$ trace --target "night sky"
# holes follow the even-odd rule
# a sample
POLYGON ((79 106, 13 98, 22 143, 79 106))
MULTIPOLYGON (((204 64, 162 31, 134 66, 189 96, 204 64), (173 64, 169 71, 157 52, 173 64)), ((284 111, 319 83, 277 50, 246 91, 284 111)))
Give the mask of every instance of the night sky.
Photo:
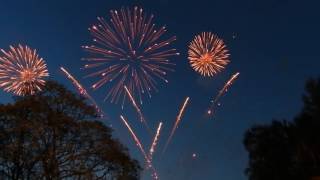
MULTIPOLYGON (((79 69, 85 64, 80 59, 88 55, 81 49, 82 45, 91 44, 91 37, 87 29, 97 22, 96 16, 108 17, 111 9, 137 5, 141 7, 149 14, 155 14, 155 24, 166 25, 169 35, 176 35, 178 40, 172 45, 180 51, 181 55, 171 60, 176 63, 175 72, 168 74, 169 83, 159 83, 159 91, 150 99, 145 96, 142 111, 154 131, 159 121, 164 121, 164 130, 160 138, 160 143, 154 158, 154 164, 162 180, 186 180, 190 179, 213 180, 246 180, 244 172, 248 158, 242 142, 245 130, 256 124, 269 123, 273 118, 282 119, 290 119, 298 112, 302 105, 301 97, 306 79, 320 75, 320 62, 319 49, 320 35, 319 12, 320 2, 308 0, 303 1, 293 0, 219 0, 174 1, 170 0, 144 1, 102 0, 79 0, 75 1, 57 0, 48 1, 22 0, 2 0, 0 6, 0 48, 8 49, 9 45, 25 44, 38 50, 39 55, 46 60, 50 74, 50 78, 58 81, 75 91, 71 84, 58 69, 63 65, 82 82, 109 116, 105 124, 112 124, 115 136, 128 147, 132 156, 144 164, 142 157, 126 128, 119 119, 120 114, 125 115, 146 147, 150 147, 151 139, 129 102, 122 112, 120 106, 102 101, 106 93, 106 87, 93 92, 89 87, 95 79, 83 78, 87 72, 79 69), (231 53, 231 62, 225 70, 212 78, 203 78, 190 67, 187 57, 187 45, 195 35, 204 31, 211 31, 223 38, 231 53), (213 118, 207 119, 204 115, 211 99, 231 76, 237 72, 241 73, 238 79, 220 100, 221 104, 213 118), (190 96, 190 103, 171 143, 164 155, 160 154, 182 103, 186 96, 190 96), (191 157, 196 152, 196 158, 191 157)), ((10 102, 11 94, 0 91, 0 103, 10 102)), ((142 174, 143 179, 150 179, 148 172, 142 174)))

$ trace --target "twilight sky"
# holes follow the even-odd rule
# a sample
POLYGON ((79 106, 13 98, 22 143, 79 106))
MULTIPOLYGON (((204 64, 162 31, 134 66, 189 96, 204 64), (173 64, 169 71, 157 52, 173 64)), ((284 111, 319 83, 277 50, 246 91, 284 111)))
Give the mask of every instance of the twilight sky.
MULTIPOLYGON (((175 72, 168 74, 169 84, 159 83, 159 91, 150 99, 145 96, 142 110, 151 127, 155 130, 159 121, 164 121, 164 130, 161 135, 158 150, 155 154, 154 163, 161 179, 170 180, 214 180, 245 180, 244 170, 247 164, 247 155, 242 144, 243 133, 254 124, 268 123, 274 118, 291 118, 299 111, 305 80, 310 77, 318 77, 320 70, 319 46, 320 38, 319 10, 320 2, 309 0, 241 0, 198 0, 194 1, 160 0, 156 1, 94 0, 79 0, 75 1, 57 0, 46 1, 40 0, 2 0, 0 6, 0 48, 7 49, 9 45, 25 44, 38 50, 39 55, 46 60, 51 77, 73 89, 71 84, 59 71, 59 66, 64 66, 82 82, 110 117, 106 122, 115 128, 114 135, 129 148, 131 154, 143 164, 143 159, 132 140, 126 128, 119 120, 119 114, 125 115, 145 146, 149 148, 151 139, 140 122, 136 113, 128 102, 123 112, 118 105, 102 101, 106 93, 106 87, 93 92, 89 87, 95 80, 83 77, 87 72, 79 69, 85 64, 80 59, 88 55, 81 49, 81 45, 91 44, 91 37, 87 29, 96 22, 96 16, 108 17, 111 9, 137 5, 141 7, 149 14, 155 14, 155 24, 166 25, 169 35, 176 35, 178 39, 173 45, 182 54, 171 60, 176 63, 175 72), (190 68, 187 58, 187 46, 194 36, 202 31, 212 31, 224 39, 231 53, 231 62, 224 71, 212 78, 203 78, 190 68), (220 101, 221 105, 212 119, 203 118, 210 100, 233 74, 238 71, 241 73, 239 78, 220 101), (164 155, 160 153, 163 148, 181 104, 186 96, 190 96, 190 103, 171 143, 164 155), (197 154, 197 158, 192 158, 193 153, 197 154)), ((11 95, 0 90, 0 103, 10 102, 11 95)), ((144 180, 150 179, 148 171, 142 175, 144 180)))

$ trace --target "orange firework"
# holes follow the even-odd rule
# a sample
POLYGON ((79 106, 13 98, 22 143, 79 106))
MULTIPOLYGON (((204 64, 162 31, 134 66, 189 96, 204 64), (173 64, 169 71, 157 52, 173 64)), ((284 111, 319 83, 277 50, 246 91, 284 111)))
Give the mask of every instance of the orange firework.
POLYGON ((189 99, 189 97, 187 97, 184 102, 181 108, 177 117, 174 125, 171 132, 169 137, 162 152, 163 153, 165 152, 175 132, 178 127, 179 124, 181 120, 183 114, 188 103, 189 99))
POLYGON ((213 76, 219 72, 230 62, 229 60, 229 56, 228 51, 222 39, 220 39, 214 34, 210 32, 204 32, 200 34, 202 35, 197 35, 194 39, 190 44, 188 53, 189 57, 188 58, 193 69, 197 72, 204 76, 213 76))
POLYGON ((134 94, 139 96, 140 103, 142 103, 142 94, 147 93, 151 98, 151 91, 156 90, 156 78, 168 82, 165 77, 168 71, 173 71, 172 66, 174 64, 169 61, 170 56, 179 55, 176 50, 168 48, 171 43, 176 40, 176 37, 172 37, 165 40, 161 37, 167 32, 166 27, 156 28, 155 24, 152 23, 153 19, 153 15, 147 16, 141 8, 136 7, 132 8, 123 8, 119 11, 113 10, 110 11, 111 17, 108 23, 104 18, 98 17, 98 24, 93 26, 89 30, 93 38, 95 45, 85 46, 83 48, 95 56, 83 59, 89 62, 83 67, 87 68, 95 68, 94 72, 87 75, 87 77, 97 77, 101 79, 91 86, 95 89, 100 88, 101 86, 109 84, 110 91, 107 94, 105 99, 110 99, 110 101, 116 103, 122 99, 122 104, 124 103, 126 95, 123 88, 124 84, 134 94))
POLYGON ((43 86, 44 86, 45 82, 44 78, 49 76, 49 75, 45 61, 39 57, 36 50, 33 50, 27 46, 20 45, 17 47, 10 46, 10 50, 8 51, 1 49, 2 54, 0 58, 0 88, 3 88, 5 91, 14 93, 15 94, 21 96, 34 94, 36 91, 40 91, 43 86))

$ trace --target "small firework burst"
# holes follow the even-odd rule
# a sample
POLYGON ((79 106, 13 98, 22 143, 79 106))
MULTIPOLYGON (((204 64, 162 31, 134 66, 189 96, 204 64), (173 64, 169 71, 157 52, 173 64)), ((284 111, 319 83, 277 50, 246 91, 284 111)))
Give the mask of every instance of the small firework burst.
POLYGON ((5 91, 13 93, 20 96, 31 95, 40 90, 44 86, 45 82, 44 78, 49 76, 49 75, 45 61, 39 57, 36 50, 33 50, 27 46, 20 45, 17 47, 10 46, 10 50, 6 51, 1 49, 2 54, 0 57, 0 87, 5 91))
POLYGON ((220 39, 214 34, 210 32, 204 32, 199 35, 196 36, 193 41, 189 44, 188 58, 193 69, 197 72, 204 76, 213 76, 225 68, 226 65, 230 62, 229 59, 229 55, 225 45, 222 39, 220 39))
POLYGON ((164 40, 163 36, 167 30, 165 26, 158 28, 152 23, 153 19, 153 15, 149 16, 144 13, 142 8, 135 7, 133 8, 123 8, 119 11, 113 10, 110 11, 111 17, 109 22, 98 16, 98 24, 88 28, 91 34, 95 45, 83 46, 85 51, 92 53, 93 57, 83 58, 89 63, 84 66, 85 69, 94 68, 94 72, 89 73, 88 77, 96 77, 101 78, 91 86, 96 89, 106 84, 110 89, 105 99, 110 99, 111 102, 117 103, 121 99, 124 103, 126 95, 123 88, 126 85, 135 97, 137 95, 142 104, 142 94, 147 93, 151 98, 151 91, 157 91, 156 85, 158 79, 168 82, 165 77, 168 71, 173 71, 172 66, 174 64, 169 61, 169 57, 180 54, 175 49, 167 48, 171 43, 176 40, 176 36, 164 40))

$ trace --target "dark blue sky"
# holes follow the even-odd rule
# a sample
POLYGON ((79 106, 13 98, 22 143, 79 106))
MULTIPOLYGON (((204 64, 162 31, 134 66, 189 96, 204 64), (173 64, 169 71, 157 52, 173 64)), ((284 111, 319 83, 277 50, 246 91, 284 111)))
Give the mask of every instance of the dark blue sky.
MULTIPOLYGON (((87 54, 81 50, 81 45, 90 43, 91 39, 87 28, 96 22, 96 16, 108 16, 109 9, 118 9, 122 6, 140 5, 146 12, 155 14, 156 24, 166 24, 170 35, 176 35, 178 40, 173 44, 182 54, 173 60, 176 64, 176 72, 169 74, 169 84, 160 84, 158 93, 154 94, 153 99, 145 99, 142 109, 151 126, 155 129, 160 120, 164 122, 164 130, 160 140, 160 150, 163 146, 172 126, 180 106, 186 96, 190 96, 190 103, 179 127, 165 155, 156 152, 154 163, 162 179, 175 180, 199 179, 204 180, 245 180, 244 170, 247 164, 247 155, 242 145, 243 133, 254 124, 268 123, 274 118, 292 118, 301 108, 301 96, 306 78, 319 76, 320 63, 319 50, 320 15, 319 10, 320 2, 308 0, 303 1, 293 0, 230 0, 216 1, 212 0, 182 1, 165 0, 151 1, 97 0, 80 0, 76 1, 56 0, 49 1, 21 0, 2 0, 0 7, 0 47, 6 49, 10 45, 25 44, 37 49, 39 53, 46 61, 52 78, 72 88, 72 86, 58 70, 61 65, 68 68, 87 88, 94 80, 81 78, 87 73, 79 68, 84 64, 79 60, 87 54), (224 39, 231 53, 231 62, 223 72, 210 79, 202 78, 190 68, 187 58, 187 46, 194 36, 203 31, 212 31, 224 39), (238 71, 242 74, 221 101, 222 106, 217 111, 213 119, 206 119, 202 116, 209 104, 209 99, 213 97, 233 73, 238 71), (197 153, 198 157, 192 160, 192 153, 197 153), (236 39, 231 37, 236 33, 236 39)), ((127 130, 119 120, 119 114, 122 113, 127 117, 146 147, 149 147, 151 139, 138 121, 135 111, 128 104, 124 111, 120 111, 120 106, 106 102, 98 101, 111 118, 107 122, 112 124, 115 129, 115 135, 129 147, 131 154, 142 162, 142 157, 133 142, 127 130)), ((97 99, 103 99, 106 89, 102 88, 90 93, 97 99)), ((10 102, 10 95, 0 91, 0 103, 10 102)), ((145 173, 142 179, 149 179, 149 174, 145 173)))

